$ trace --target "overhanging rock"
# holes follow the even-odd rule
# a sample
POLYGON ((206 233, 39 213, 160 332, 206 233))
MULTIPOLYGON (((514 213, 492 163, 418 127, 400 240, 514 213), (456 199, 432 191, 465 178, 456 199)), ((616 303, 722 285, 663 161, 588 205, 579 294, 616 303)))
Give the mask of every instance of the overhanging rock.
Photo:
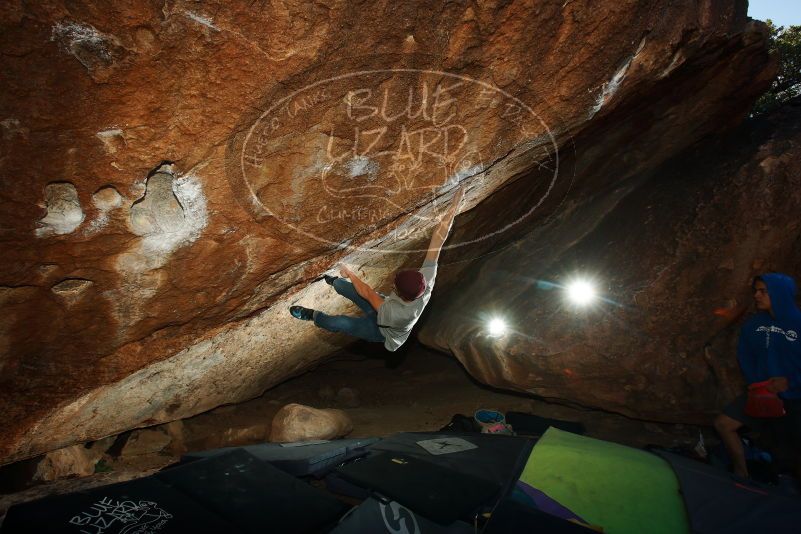
MULTIPOLYGON (((526 224, 615 183, 616 179, 558 166, 572 139, 586 138, 617 110, 628 109, 626 132, 679 132, 637 167, 655 164, 704 135, 738 122, 773 73, 761 27, 747 22, 745 2, 572 2, 477 4, 402 2, 379 7, 348 2, 206 3, 176 0, 157 4, 139 0, 104 9, 55 1, 42 6, 12 2, 3 10, 0 37, 6 81, 2 110, 3 182, 0 354, 0 464, 75 443, 194 414, 220 404, 244 400, 306 368, 347 341, 291 320, 284 308, 295 301, 334 311, 345 308, 320 284, 308 284, 340 259, 359 267, 369 282, 384 288, 393 269, 418 261, 432 224, 458 182, 467 183, 470 208, 507 183, 527 193, 505 200, 507 212, 527 215, 526 224), (57 199, 68 199, 56 226, 50 208, 57 199), (658 92, 668 105, 651 106, 649 100, 658 92), (63 295, 78 280, 81 288, 63 295)), ((593 163, 623 157, 626 139, 613 133, 582 149, 594 152, 593 163)), ((472 217, 473 234, 488 246, 498 239, 496 219, 472 217)))

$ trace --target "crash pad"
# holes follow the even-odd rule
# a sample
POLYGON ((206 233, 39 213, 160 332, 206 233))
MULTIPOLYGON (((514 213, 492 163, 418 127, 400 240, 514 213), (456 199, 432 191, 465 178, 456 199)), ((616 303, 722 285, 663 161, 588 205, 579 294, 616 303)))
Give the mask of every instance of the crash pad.
POLYGON ((606 534, 640 532, 677 534, 689 532, 687 516, 679 490, 679 482, 669 464, 661 458, 648 452, 559 430, 551 427, 534 446, 519 481, 541 491, 592 525, 601 526, 606 534))

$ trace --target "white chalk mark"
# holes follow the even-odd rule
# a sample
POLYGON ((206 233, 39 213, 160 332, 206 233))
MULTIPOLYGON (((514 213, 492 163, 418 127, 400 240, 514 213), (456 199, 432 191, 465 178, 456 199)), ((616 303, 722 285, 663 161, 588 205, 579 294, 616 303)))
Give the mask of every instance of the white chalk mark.
POLYGON ((671 62, 668 67, 659 74, 658 79, 663 79, 675 70, 679 66, 684 63, 685 58, 682 50, 678 50, 673 56, 671 62))
POLYGON ((48 184, 45 189, 45 201, 47 213, 39 222, 40 227, 35 230, 36 237, 45 237, 55 234, 60 235, 70 233, 76 229, 83 221, 85 216, 80 204, 76 188, 72 183, 64 182, 48 184))
POLYGON ((645 46, 646 41, 646 37, 642 38, 634 54, 626 60, 623 64, 615 73, 609 82, 602 84, 601 89, 601 93, 595 103, 590 113, 591 119, 602 107, 608 103, 617 92, 625 78, 628 71, 633 61, 645 46))
POLYGON ((102 139, 116 136, 120 136, 124 133, 121 129, 117 128, 110 128, 112 129, 107 129, 96 133, 96 136, 102 139))
POLYGON ((194 241, 199 237, 202 230, 207 224, 206 198, 203 194, 201 183, 194 175, 186 174, 174 179, 172 183, 172 190, 180 205, 183 210, 183 223, 167 232, 155 232, 144 236, 142 244, 142 251, 147 255, 167 256, 178 248, 194 241))
POLYGON ((202 25, 215 31, 222 31, 214 25, 212 18, 202 16, 195 13, 188 11, 183 12, 187 17, 196 22, 202 25))
POLYGON ((97 210, 96 218, 90 222, 84 231, 84 235, 91 235, 97 232, 107 225, 109 221, 109 212, 120 207, 123 201, 123 197, 119 193, 114 187, 109 185, 102 188, 93 194, 92 198, 92 202, 97 210))
POLYGON ((368 181, 372 182, 377 178, 380 166, 377 162, 365 156, 359 155, 348 161, 347 166, 350 177, 353 178, 366 175, 368 181))
POLYGON ((100 131, 95 134, 96 137, 102 141, 105 149, 110 154, 115 154, 121 141, 123 145, 125 142, 123 135, 123 130, 115 127, 100 131))
POLYGON ((22 127, 20 121, 15 118, 8 118, 0 121, 0 128, 2 131, 2 138, 5 140, 9 140, 17 136, 27 139, 29 134, 29 129, 25 127, 22 127))
POLYGON ((80 24, 75 22, 58 22, 52 28, 50 40, 59 42, 64 50, 73 56, 90 71, 99 66, 108 66, 113 60, 111 45, 117 45, 117 40, 115 36, 103 34, 91 25, 80 24))

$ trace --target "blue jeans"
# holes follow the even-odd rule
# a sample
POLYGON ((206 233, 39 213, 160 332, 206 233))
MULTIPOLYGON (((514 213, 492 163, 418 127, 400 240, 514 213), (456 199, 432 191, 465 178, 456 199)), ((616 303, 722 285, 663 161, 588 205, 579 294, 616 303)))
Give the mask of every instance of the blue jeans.
POLYGON ((360 317, 355 317, 342 315, 332 316, 320 311, 314 311, 314 325, 332 332, 340 332, 372 342, 384 343, 384 338, 378 327, 377 320, 377 312, 368 301, 357 293, 352 283, 342 278, 337 278, 332 285, 338 294, 349 299, 360 308, 365 315, 360 317))

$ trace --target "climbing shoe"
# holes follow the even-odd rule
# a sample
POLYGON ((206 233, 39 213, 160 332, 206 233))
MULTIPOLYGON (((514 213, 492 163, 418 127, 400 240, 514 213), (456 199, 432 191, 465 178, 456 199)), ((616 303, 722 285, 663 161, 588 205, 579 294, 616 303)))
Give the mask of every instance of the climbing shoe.
POLYGON ((299 319, 304 320, 313 320, 313 316, 314 310, 300 306, 294 305, 296 306, 290 306, 289 310, 292 316, 299 319))
POLYGON ((338 279, 338 277, 329 275, 328 276, 327 274, 323 276, 324 279, 327 284, 333 286, 334 281, 338 279))

